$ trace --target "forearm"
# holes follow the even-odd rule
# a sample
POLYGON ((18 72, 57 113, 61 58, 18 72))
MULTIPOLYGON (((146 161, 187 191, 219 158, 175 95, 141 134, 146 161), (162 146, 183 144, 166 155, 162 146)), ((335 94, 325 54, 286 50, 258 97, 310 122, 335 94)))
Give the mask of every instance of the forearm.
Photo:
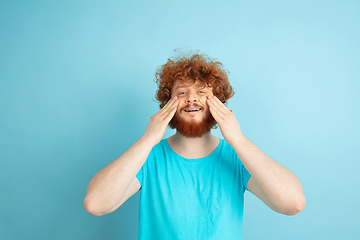
POLYGON ((142 138, 135 143, 125 152, 118 158, 97 173, 91 180, 88 186, 84 204, 96 214, 103 214, 107 213, 116 205, 120 202, 126 191, 140 169, 146 160, 153 146, 144 139, 142 138))
POLYGON ((174 97, 166 103, 164 107, 151 117, 143 136, 124 153, 118 158, 95 175, 91 180, 88 186, 87 193, 84 202, 85 208, 94 215, 101 215, 106 214, 114 210, 118 207, 129 197, 137 191, 139 186, 135 179, 136 175, 145 162, 152 148, 161 141, 162 138, 170 121, 176 112, 178 104, 178 99, 174 97))
POLYGON ((297 177, 293 173, 283 166, 269 157, 245 137, 242 135, 233 145, 234 149, 244 165, 249 172, 266 199, 278 212, 285 213, 289 213, 294 212, 294 209, 298 209, 301 211, 305 203, 305 198, 303 194, 303 189, 301 184, 297 177))
POLYGON ((257 185, 252 189, 254 194, 275 210, 282 213, 291 215, 301 210, 305 205, 305 199, 302 187, 297 177, 287 169, 269 157, 247 139, 243 135, 240 129, 240 126, 233 112, 226 107, 217 97, 209 97, 207 101, 212 115, 219 125, 224 139, 233 147, 241 161, 252 176, 252 178, 257 185))

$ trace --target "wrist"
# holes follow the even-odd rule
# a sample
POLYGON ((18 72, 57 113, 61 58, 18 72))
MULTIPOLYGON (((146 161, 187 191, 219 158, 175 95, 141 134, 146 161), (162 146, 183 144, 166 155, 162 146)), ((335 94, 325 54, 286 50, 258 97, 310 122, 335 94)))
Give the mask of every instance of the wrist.
POLYGON ((141 147, 149 149, 151 149, 157 144, 158 144, 159 140, 158 142, 155 141, 153 137, 149 136, 148 137, 145 133, 138 141, 138 144, 142 146, 141 147))
POLYGON ((231 141, 231 142, 228 143, 233 147, 246 144, 246 142, 249 140, 241 133, 243 132, 240 132, 235 135, 237 137, 233 137, 231 141))
POLYGON ((231 145, 238 154, 241 152, 243 152, 245 150, 252 148, 253 144, 243 135, 240 135, 232 145, 231 145))

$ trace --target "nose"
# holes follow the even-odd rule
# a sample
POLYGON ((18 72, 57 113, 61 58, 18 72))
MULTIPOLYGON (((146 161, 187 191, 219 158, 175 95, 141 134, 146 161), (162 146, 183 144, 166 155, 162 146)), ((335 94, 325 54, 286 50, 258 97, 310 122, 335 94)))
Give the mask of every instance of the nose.
POLYGON ((189 94, 187 99, 186 100, 187 103, 195 103, 199 102, 199 98, 196 94, 192 93, 194 94, 189 94))

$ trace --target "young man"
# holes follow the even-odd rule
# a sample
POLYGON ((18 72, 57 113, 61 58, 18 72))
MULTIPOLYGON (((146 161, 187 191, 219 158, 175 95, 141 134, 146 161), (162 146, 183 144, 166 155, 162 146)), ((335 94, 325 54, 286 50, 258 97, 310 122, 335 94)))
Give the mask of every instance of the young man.
POLYGON ((104 215, 115 210, 141 188, 139 228, 139 239, 241 239, 244 195, 246 189, 255 195, 274 211, 288 215, 295 215, 303 209, 306 202, 301 184, 294 174, 262 152, 242 134, 239 124, 233 112, 223 104, 234 94, 221 63, 212 61, 201 55, 196 54, 189 58, 183 57, 177 60, 169 60, 156 74, 159 87, 156 96, 160 103, 161 110, 152 116, 143 136, 118 158, 95 175, 89 183, 84 203, 86 210, 96 216, 104 215), (162 139, 168 125, 178 131, 168 139, 162 139), (211 134, 211 129, 218 125, 224 138, 220 139, 211 134))

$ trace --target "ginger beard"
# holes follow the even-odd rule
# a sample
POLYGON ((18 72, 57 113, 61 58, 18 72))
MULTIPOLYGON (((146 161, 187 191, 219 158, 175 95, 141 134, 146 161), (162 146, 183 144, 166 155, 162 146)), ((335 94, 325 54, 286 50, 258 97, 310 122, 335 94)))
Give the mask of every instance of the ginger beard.
MULTIPOLYGON (((211 114, 208 108, 203 108, 203 111, 205 111, 205 115, 202 120, 198 121, 194 120, 195 119, 190 120, 186 120, 177 112, 169 123, 169 125, 172 129, 176 129, 182 136, 190 138, 199 138, 203 136, 205 134, 211 131, 211 130, 217 123, 211 114)), ((198 107, 202 107, 201 105, 197 104, 191 104, 193 105, 188 104, 179 111, 181 112, 186 108, 190 107, 191 106, 198 107)))

